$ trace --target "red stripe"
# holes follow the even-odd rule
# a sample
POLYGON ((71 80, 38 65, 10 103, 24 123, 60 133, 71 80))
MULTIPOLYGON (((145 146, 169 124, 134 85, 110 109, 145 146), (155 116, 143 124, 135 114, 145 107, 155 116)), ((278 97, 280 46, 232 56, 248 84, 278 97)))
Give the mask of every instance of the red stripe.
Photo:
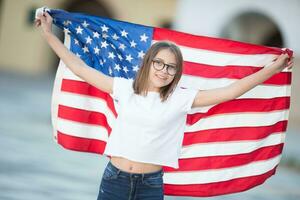
POLYGON ((226 181, 222 181, 213 183, 205 184, 198 184, 180 185, 168 184, 164 184, 164 194, 166 195, 181 196, 193 196, 197 197, 202 196, 214 196, 219 195, 239 192, 247 190, 261 184, 265 182, 266 179, 275 174, 277 166, 276 167, 269 171, 263 174, 259 175, 240 178, 230 180, 226 181))
POLYGON ((275 48, 258 45, 240 42, 226 39, 209 37, 203 36, 199 36, 181 32, 162 28, 154 28, 153 35, 153 40, 170 40, 180 45, 194 48, 210 50, 211 51, 216 51, 229 53, 246 54, 274 54, 279 55, 284 51, 279 48, 275 48))
POLYGON ((116 109, 115 111, 113 100, 109 94, 100 90, 93 86, 85 82, 74 80, 63 79, 62 82, 61 90, 67 92, 75 93, 103 99, 106 101, 108 108, 113 112, 115 116, 117 116, 116 109))
POLYGON ((252 140, 256 140, 264 138, 273 133, 280 132, 285 132, 287 128, 287 120, 283 121, 280 121, 275 124, 267 126, 253 127, 234 127, 230 128, 214 129, 204 130, 193 132, 186 132, 185 131, 182 145, 185 146, 201 143, 216 142, 233 141, 252 140))
POLYGON ((102 113, 85 110, 71 107, 60 105, 59 104, 58 113, 58 117, 61 118, 78 122, 88 124, 99 125, 107 129, 107 130, 110 135, 111 129, 111 128, 108 123, 105 114, 102 113))
POLYGON ((206 157, 184 158, 179 159, 179 168, 175 169, 170 167, 164 166, 164 172, 171 172, 196 171, 203 170, 218 169, 235 167, 245 165, 255 161, 261 161, 271 159, 281 154, 283 147, 283 143, 275 145, 264 147, 257 149, 252 152, 235 155, 212 156, 206 157))
MULTIPOLYGON (((248 66, 225 66, 219 67, 221 66, 215 66, 198 63, 196 63, 185 61, 184 64, 183 70, 183 74, 202 77, 209 78, 220 78, 239 79, 243 78, 254 73, 258 71, 263 68, 261 68, 248 66)), ((281 72, 274 75, 270 78, 263 82, 262 84, 288 85, 292 84, 291 83, 291 72, 281 72)))
POLYGON ((235 113, 259 112, 268 112, 273 111, 284 110, 289 109, 290 105, 290 97, 275 97, 277 98, 267 99, 236 99, 221 103, 214 106, 210 108, 207 112, 203 113, 196 113, 187 115, 187 124, 192 125, 194 124, 203 118, 210 117, 210 116, 223 114, 230 113, 230 114, 235 113))
POLYGON ((84 138, 68 135, 61 132, 57 131, 57 142, 65 148, 71 150, 77 151, 81 151, 93 153, 103 154, 106 144, 106 142, 104 141, 93 139, 84 138))

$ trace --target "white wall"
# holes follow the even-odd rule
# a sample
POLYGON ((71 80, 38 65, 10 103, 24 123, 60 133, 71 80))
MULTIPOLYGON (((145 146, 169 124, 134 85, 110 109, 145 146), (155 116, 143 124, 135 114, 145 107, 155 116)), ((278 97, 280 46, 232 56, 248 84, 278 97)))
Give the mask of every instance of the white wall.
POLYGON ((210 0, 178 0, 177 9, 177 13, 174 24, 176 29, 178 30, 195 34, 204 35, 215 37, 220 37, 220 34, 223 27, 234 18, 242 13, 253 11, 262 13, 272 19, 277 25, 281 31, 285 46, 294 50, 296 57, 300 56, 300 30, 299 26, 300 16, 300 0, 290 0, 286 1, 280 0, 210 0))

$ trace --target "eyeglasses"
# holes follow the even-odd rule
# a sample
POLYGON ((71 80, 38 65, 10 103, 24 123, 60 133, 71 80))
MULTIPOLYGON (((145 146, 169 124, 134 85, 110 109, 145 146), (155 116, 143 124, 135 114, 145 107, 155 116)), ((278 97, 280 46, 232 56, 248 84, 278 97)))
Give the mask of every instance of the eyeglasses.
POLYGON ((153 59, 152 61, 153 63, 153 67, 158 71, 160 71, 164 69, 166 65, 167 67, 167 73, 172 76, 174 76, 176 74, 177 70, 176 66, 168 64, 166 64, 162 61, 157 59, 153 59))

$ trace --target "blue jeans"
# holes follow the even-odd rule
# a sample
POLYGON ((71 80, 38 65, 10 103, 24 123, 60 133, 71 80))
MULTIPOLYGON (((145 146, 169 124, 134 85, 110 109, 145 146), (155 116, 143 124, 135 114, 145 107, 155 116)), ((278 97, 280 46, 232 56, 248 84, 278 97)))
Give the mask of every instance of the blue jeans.
POLYGON ((103 174, 101 182, 98 196, 97 200, 164 200, 163 177, 164 173, 162 169, 158 171, 149 173, 131 173, 122 171, 111 163, 111 160, 107 165, 103 174))

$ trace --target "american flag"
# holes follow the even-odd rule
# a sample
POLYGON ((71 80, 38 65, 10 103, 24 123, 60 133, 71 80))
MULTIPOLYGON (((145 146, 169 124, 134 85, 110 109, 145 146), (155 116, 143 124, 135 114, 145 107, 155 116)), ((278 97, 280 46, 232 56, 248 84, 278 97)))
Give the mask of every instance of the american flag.
MULTIPOLYGON (((181 196, 213 196, 244 191, 261 184, 267 179, 274 174, 279 163, 285 139, 290 103, 291 77, 291 71, 286 69, 236 99, 215 105, 193 109, 188 115, 181 152, 178 169, 163 166, 164 174, 164 195, 181 196)), ((184 61, 184 67, 183 76, 180 82, 180 86, 204 90, 227 86, 237 80, 256 72, 271 62, 285 50, 277 48, 262 46, 224 39, 199 36, 166 29, 146 26, 78 13, 71 13, 61 10, 52 9, 48 11, 53 18, 56 25, 64 30, 65 36, 64 42, 67 47, 90 66, 110 76, 134 79, 142 58, 151 44, 163 40, 169 40, 177 43, 183 53, 184 61)), ((54 84, 52 103, 52 121, 55 141, 66 149, 103 154, 110 133, 117 115, 112 98, 109 94, 97 89, 75 75, 60 61, 54 84)), ((292 55, 292 50, 287 52, 292 55)))

